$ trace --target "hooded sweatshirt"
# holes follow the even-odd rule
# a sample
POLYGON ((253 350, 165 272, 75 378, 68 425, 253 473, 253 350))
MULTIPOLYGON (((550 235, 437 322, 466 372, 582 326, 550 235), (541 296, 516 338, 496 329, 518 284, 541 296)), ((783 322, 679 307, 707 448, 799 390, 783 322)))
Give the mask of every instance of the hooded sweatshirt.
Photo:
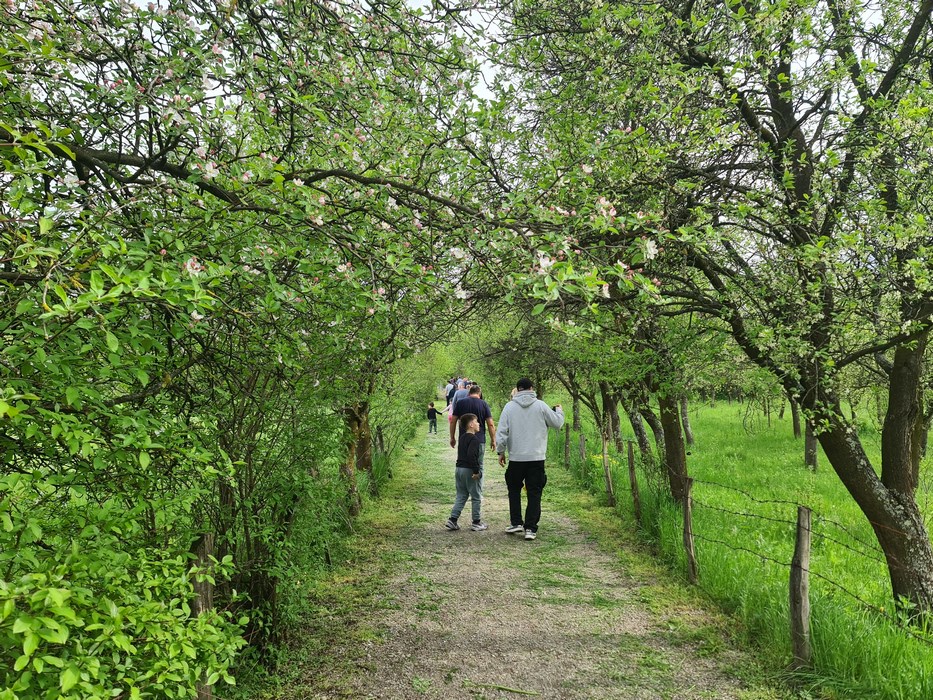
POLYGON ((559 430, 564 422, 564 415, 559 407, 555 413, 545 402, 538 399, 534 390, 518 391, 504 408, 499 420, 496 439, 496 448, 499 455, 508 452, 510 461, 542 461, 546 458, 548 426, 559 430))

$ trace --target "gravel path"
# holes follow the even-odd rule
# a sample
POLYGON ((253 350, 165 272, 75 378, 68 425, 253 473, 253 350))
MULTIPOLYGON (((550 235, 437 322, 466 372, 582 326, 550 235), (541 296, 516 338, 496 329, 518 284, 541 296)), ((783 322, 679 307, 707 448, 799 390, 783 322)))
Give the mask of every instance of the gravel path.
MULTIPOLYGON (((440 434, 412 444, 406 462, 397 471, 393 492, 405 492, 406 522, 390 545, 396 548, 384 590, 386 597, 365 623, 374 633, 351 646, 357 671, 345 678, 344 697, 392 699, 456 698, 487 699, 534 697, 559 700, 735 698, 745 700, 785 697, 775 691, 749 686, 747 669, 753 662, 728 644, 708 613, 677 601, 668 607, 656 581, 635 579, 559 508, 560 493, 573 491, 561 469, 550 466, 538 539, 531 542, 503 531, 508 522, 508 506, 502 470, 487 451, 483 517, 490 527, 486 532, 446 531, 443 526, 453 500, 453 452, 440 434)), ((469 524, 469 503, 461 520, 469 524)))

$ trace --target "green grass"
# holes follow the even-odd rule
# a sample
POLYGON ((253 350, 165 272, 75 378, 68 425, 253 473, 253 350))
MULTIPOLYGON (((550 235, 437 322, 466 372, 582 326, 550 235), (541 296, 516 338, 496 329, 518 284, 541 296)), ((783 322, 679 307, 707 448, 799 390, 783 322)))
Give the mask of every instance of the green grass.
MULTIPOLYGON (((700 572, 700 589, 725 610, 743 621, 745 638, 755 645, 773 668, 782 668, 791 658, 788 615, 788 576, 794 545, 797 503, 813 509, 811 577, 813 668, 791 679, 815 697, 899 700, 933 697, 933 645, 913 638, 886 619, 892 614, 888 572, 869 524, 821 453, 815 474, 803 466, 803 441, 793 439, 789 414, 781 421, 773 413, 770 427, 763 417, 750 416, 745 405, 721 403, 691 411, 690 418, 698 444, 689 449, 688 470, 695 481, 693 518, 700 572)), ((682 545, 682 511, 648 488, 646 474, 638 468, 645 524, 640 532, 666 564, 679 573, 687 570, 682 545)), ((591 492, 603 494, 606 489, 596 440, 589 438, 587 464, 572 460, 573 475, 591 492)), ((613 456, 613 477, 620 515, 635 528, 626 461, 613 456)), ((862 423, 859 433, 873 461, 878 459, 879 437, 872 425, 862 423)), ((930 481, 926 477, 917 495, 929 514, 930 481)), ((562 461, 562 442, 553 440, 553 460, 562 461)), ((929 456, 922 471, 927 476, 931 467, 929 456)), ((572 435, 572 455, 576 456, 576 437, 572 435)))

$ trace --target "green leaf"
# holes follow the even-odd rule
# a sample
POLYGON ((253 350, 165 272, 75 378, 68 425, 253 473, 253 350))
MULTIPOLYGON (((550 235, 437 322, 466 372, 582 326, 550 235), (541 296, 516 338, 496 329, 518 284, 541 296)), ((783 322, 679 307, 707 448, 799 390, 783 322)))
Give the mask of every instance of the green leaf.
POLYGON ((140 466, 144 469, 148 467, 151 461, 150 455, 145 451, 141 451, 139 454, 139 460, 140 466))
POLYGON ((536 305, 535 305, 533 309, 532 310, 532 315, 540 315, 544 310, 546 305, 544 303, 540 303, 536 305))
POLYGON ((28 665, 30 657, 26 654, 19 656, 14 664, 14 671, 20 671, 28 665))
POLYGON ((39 635, 29 632, 26 636, 23 643, 23 653, 28 656, 32 655, 38 647, 40 639, 39 635))
POLYGON ((33 309, 34 305, 33 301, 31 297, 25 297, 18 302, 15 311, 15 315, 22 315, 27 312, 33 309))
POLYGON ((119 348, 119 342, 115 335, 108 331, 106 334, 106 343, 111 352, 117 352, 119 348))
POLYGON ((28 617, 19 617, 14 622, 12 629, 14 634, 22 634, 31 631, 31 623, 32 619, 28 617))
POLYGON ((63 692, 67 692, 77 684, 80 678, 80 673, 77 667, 73 663, 63 670, 60 676, 60 687, 63 692))

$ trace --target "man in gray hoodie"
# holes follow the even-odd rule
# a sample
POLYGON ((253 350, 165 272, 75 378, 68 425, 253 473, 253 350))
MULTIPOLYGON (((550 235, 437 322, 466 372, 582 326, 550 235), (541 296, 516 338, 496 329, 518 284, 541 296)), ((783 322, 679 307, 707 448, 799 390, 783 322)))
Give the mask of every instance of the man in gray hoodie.
POLYGON ((505 465, 507 452, 509 457, 505 477, 508 491, 511 523, 505 532, 512 533, 524 533, 525 540, 535 540, 540 516, 542 492, 546 484, 545 464, 548 428, 560 429, 565 421, 561 405, 555 406, 553 410, 544 402, 538 399, 530 379, 522 378, 517 382, 516 391, 501 413, 497 432, 496 445, 500 465, 505 465), (527 502, 524 520, 522 519, 521 494, 523 484, 527 491, 527 502))

